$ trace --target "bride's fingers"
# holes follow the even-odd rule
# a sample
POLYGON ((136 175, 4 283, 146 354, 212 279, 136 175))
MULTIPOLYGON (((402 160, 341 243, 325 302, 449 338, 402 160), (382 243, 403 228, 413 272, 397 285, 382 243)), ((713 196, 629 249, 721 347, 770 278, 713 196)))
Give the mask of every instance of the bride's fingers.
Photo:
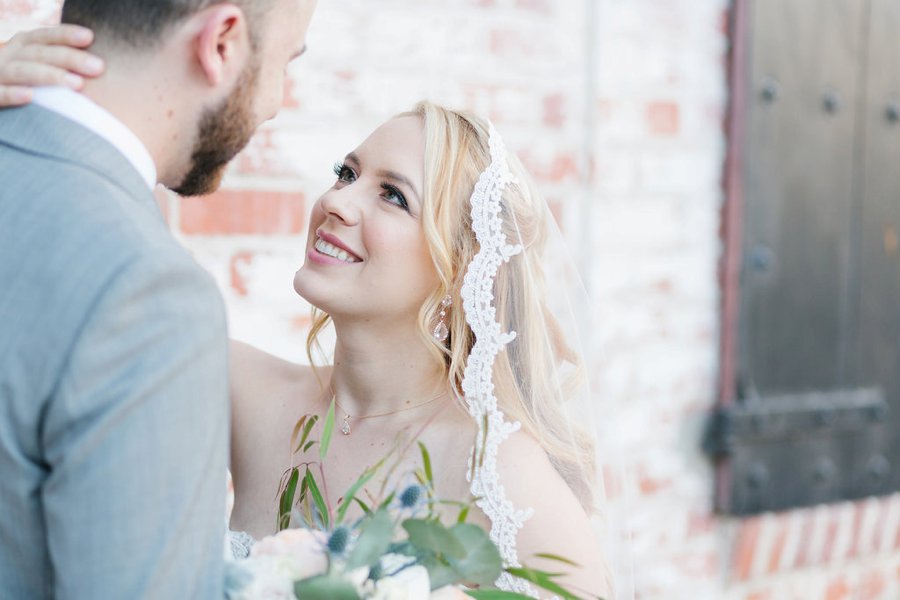
POLYGON ((40 63, 20 61, 16 60, 7 64, 0 64, 0 86, 14 87, 21 86, 34 87, 52 85, 61 85, 78 91, 83 87, 84 79, 79 75, 58 67, 40 63))
POLYGON ((58 45, 82 48, 89 46, 93 40, 93 33, 90 29, 76 25, 64 24, 50 27, 45 27, 17 33, 9 40, 10 44, 26 45, 30 44, 47 45, 58 45))
POLYGON ((102 74, 104 67, 103 60, 83 50, 62 46, 29 44, 21 48, 17 53, 16 60, 20 62, 42 64, 78 74, 84 76, 93 77, 102 74))
POLYGON ((31 89, 26 87, 4 86, 0 86, 0 108, 23 105, 32 101, 33 93, 31 89))

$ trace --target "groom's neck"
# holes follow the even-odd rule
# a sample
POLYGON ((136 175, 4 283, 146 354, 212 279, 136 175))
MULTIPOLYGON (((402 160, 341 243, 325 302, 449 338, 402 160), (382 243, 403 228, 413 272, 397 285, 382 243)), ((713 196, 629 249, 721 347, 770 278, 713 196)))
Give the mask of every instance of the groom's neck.
POLYGON ((108 111, 130 129, 144 145, 153 159, 157 170, 158 181, 169 187, 178 186, 190 159, 198 122, 203 110, 203 93, 191 94, 191 83, 179 61, 170 60, 165 52, 148 55, 120 55, 107 60, 107 69, 103 76, 87 82, 83 92, 88 98, 108 111))

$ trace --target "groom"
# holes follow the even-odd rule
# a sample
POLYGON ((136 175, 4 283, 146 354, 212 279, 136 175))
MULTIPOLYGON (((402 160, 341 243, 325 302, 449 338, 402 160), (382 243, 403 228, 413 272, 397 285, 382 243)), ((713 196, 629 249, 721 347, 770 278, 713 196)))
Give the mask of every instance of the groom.
POLYGON ((86 84, 83 96, 61 88, 39 88, 31 106, 0 111, 0 532, 0 598, 222 598, 228 407, 225 311, 214 282, 171 237, 151 192, 157 181, 183 194, 204 194, 217 188, 225 165, 247 142, 258 124, 274 115, 281 101, 285 66, 302 52, 315 0, 177 0, 66 0, 62 21, 89 26, 97 35, 91 51, 106 59, 106 74, 86 84))

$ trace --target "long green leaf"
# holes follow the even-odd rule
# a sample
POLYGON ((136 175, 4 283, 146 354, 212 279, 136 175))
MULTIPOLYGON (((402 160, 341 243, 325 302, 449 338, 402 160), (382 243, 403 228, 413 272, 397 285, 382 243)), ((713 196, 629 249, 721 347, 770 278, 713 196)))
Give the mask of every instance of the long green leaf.
POLYGON ((577 563, 569 559, 556 554, 548 553, 535 553, 534 556, 563 563, 577 568, 582 566, 577 563))
POLYGON ((315 443, 314 441, 307 441, 312 429, 318 421, 319 417, 316 415, 312 415, 306 423, 299 441, 296 446, 295 452, 299 451, 302 446, 305 452, 311 445, 315 443))
POLYGON ((354 483, 343 496, 343 501, 337 512, 336 519, 337 524, 343 522, 344 517, 351 504, 352 500, 356 498, 356 493, 374 476, 385 460, 383 459, 375 465, 365 470, 361 476, 354 483))
POLYGON ((353 497, 353 501, 355 501, 361 508, 366 515, 368 515, 372 514, 372 511, 370 507, 364 502, 357 497, 353 497))
POLYGON ((327 529, 331 528, 327 506, 311 471, 307 469, 305 477, 307 480, 307 485, 309 492, 312 497, 318 512, 322 520, 322 524, 327 529))
POLYGON ((334 427, 335 415, 335 399, 332 398, 325 420, 319 452, 320 460, 324 460, 327 454, 330 444, 334 427))
POLYGON ((456 522, 460 524, 465 522, 468 516, 471 506, 472 505, 466 505, 461 509, 456 522))
POLYGON ((510 574, 535 584, 543 589, 553 592, 566 600, 582 600, 580 597, 573 594, 552 580, 553 574, 537 570, 525 568, 516 568, 510 567, 505 570, 510 574))
POLYGON ((299 469, 295 466, 291 471, 288 482, 280 498, 278 519, 277 526, 277 531, 280 531, 288 527, 298 481, 299 479, 299 469))
POLYGON ((433 476, 430 456, 425 444, 418 440, 418 444, 422 458, 425 476, 429 487, 433 489, 433 476))
MULTIPOLYGON (((303 415, 295 424, 290 437, 290 446, 293 448, 297 439, 307 420, 310 415, 303 415)), ((302 440, 297 446, 302 445, 302 440)))

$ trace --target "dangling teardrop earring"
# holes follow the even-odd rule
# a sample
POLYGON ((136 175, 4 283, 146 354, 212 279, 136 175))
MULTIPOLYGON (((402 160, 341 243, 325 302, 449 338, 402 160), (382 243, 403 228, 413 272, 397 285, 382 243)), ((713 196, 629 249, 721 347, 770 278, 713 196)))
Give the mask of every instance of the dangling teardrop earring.
POLYGON ((439 342, 445 342, 449 336, 449 330, 446 321, 446 310, 451 305, 452 300, 450 295, 446 295, 441 302, 441 309, 439 315, 439 321, 432 333, 435 340, 439 342))

